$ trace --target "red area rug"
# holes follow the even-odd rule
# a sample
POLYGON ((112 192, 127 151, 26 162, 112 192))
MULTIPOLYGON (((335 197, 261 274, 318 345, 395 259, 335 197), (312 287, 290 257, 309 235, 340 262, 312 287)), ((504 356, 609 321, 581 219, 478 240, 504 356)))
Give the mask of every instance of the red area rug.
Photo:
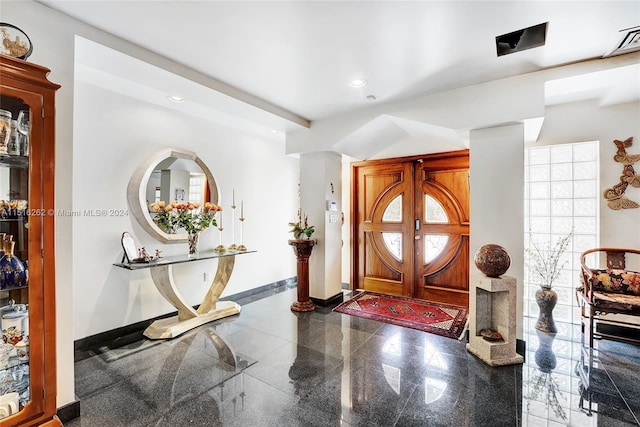
POLYGON ((464 330, 468 314, 467 308, 460 306, 374 293, 369 291, 364 291, 349 300, 342 303, 332 310, 337 312, 419 330, 456 339, 461 335, 464 330))

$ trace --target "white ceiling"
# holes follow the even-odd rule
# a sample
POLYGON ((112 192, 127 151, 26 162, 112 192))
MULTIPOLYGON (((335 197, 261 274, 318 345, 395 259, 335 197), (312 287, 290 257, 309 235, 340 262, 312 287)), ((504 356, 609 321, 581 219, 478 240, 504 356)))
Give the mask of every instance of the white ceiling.
MULTIPOLYGON (((497 79, 605 55, 621 38, 620 30, 640 25, 640 1, 416 1, 412 2, 394 1, 256 1, 76 1, 38 0, 43 4, 166 57, 305 119, 313 121, 370 106, 372 102, 383 103, 497 79), (544 46, 501 57, 496 56, 495 36, 548 21, 547 42, 544 46), (350 88, 346 82, 357 77, 367 78, 369 85, 360 89, 350 88), (375 95, 376 101, 367 100, 368 95, 375 95)), ((94 71, 107 71, 107 61, 93 64, 94 71)), ((396 132, 410 132, 406 124, 395 123, 396 132)), ((143 73, 146 85, 152 86, 153 74, 143 73)), ((157 82, 168 91, 168 81, 157 82)), ((202 104, 215 102, 203 97, 202 104)))

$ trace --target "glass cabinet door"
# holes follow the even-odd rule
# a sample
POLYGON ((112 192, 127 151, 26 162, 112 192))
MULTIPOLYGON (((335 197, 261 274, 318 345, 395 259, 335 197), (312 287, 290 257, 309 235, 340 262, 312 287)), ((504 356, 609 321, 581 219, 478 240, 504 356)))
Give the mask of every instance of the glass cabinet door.
POLYGON ((0 317, 2 333, 2 342, 0 342, 0 420, 21 411, 31 399, 29 327, 29 266, 30 256, 29 219, 34 212, 30 211, 29 195, 30 147, 31 125, 31 108, 24 100, 1 92, 0 97, 0 317))

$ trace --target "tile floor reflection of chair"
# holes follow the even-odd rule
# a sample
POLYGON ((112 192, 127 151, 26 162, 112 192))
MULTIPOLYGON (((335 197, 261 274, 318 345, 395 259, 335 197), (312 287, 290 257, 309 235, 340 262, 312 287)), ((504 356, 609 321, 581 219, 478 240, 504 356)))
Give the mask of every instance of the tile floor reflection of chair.
POLYGON ((615 426, 636 425, 640 409, 638 370, 640 351, 635 347, 603 343, 596 363, 600 377, 585 391, 575 370, 581 353, 575 326, 559 324, 560 332, 551 339, 539 336, 532 327, 536 319, 525 319, 526 361, 524 365, 490 367, 469 353, 463 342, 418 331, 332 312, 330 308, 321 308, 311 313, 292 313, 289 307, 296 297, 296 288, 282 288, 241 301, 241 315, 204 325, 175 339, 164 341, 137 340, 113 350, 107 346, 77 354, 75 366, 76 394, 81 403, 81 416, 66 423, 67 427, 132 426, 516 426, 536 425, 615 426), (224 339, 233 353, 219 352, 212 339, 214 335, 224 339), (596 389, 597 380, 612 387, 596 389))

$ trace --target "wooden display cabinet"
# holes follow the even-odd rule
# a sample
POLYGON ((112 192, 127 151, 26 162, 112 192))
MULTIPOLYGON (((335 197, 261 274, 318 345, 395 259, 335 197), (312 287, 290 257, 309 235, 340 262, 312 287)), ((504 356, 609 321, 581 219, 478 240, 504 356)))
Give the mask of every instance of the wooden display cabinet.
POLYGON ((28 131, 28 151, 12 155, 0 154, 0 199, 7 203, 20 203, 16 209, 3 209, 0 213, 0 233, 12 234, 15 244, 14 255, 22 261, 28 261, 28 279, 18 285, 11 280, 0 278, 3 288, 0 292, 0 297, 10 298, 21 304, 28 304, 27 321, 23 323, 23 341, 28 335, 29 349, 28 358, 20 358, 11 352, 8 363, 0 361, 0 395, 16 392, 20 395, 18 411, 0 419, 0 426, 62 426, 56 415, 56 358, 54 228, 55 213, 54 200, 54 114, 55 92, 60 86, 47 80, 49 70, 37 65, 0 54, 0 109, 10 111, 14 121, 21 110, 28 110, 30 114, 30 125, 28 131))

